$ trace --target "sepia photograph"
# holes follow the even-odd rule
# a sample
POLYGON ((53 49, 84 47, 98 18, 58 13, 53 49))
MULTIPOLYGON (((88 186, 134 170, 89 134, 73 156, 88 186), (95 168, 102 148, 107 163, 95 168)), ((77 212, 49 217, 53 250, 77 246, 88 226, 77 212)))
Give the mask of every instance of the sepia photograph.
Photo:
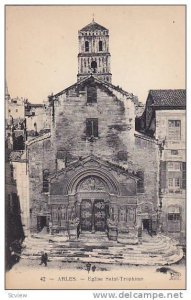
POLYGON ((186 5, 5 5, 5 98, 4 102, 5 114, 5 290, 113 290, 186 290, 186 284, 186 87, 186 5))

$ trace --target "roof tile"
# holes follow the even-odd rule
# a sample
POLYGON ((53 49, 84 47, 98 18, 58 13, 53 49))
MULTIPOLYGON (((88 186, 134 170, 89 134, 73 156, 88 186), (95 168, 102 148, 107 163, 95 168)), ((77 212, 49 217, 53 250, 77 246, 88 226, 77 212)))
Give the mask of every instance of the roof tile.
POLYGON ((80 31, 88 31, 103 30, 109 30, 107 29, 101 25, 100 25, 97 23, 93 21, 92 22, 81 29, 80 31))
POLYGON ((150 96, 152 97, 153 102, 151 105, 151 106, 160 107, 186 107, 186 90, 184 89, 173 89, 175 90, 168 89, 170 90, 150 90, 149 95, 150 96))

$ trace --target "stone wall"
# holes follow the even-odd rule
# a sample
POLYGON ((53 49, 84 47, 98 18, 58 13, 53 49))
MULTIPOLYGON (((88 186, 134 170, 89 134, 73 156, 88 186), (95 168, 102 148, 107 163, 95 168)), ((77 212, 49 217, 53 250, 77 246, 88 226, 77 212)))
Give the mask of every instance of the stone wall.
MULTIPOLYGON (((128 97, 118 92, 118 96, 116 96, 111 85, 109 89, 105 84, 100 83, 91 77, 80 84, 77 84, 54 96, 51 114, 52 119, 51 126, 51 133, 34 139, 28 142, 29 175, 30 187, 29 185, 30 201, 31 229, 35 230, 37 223, 37 216, 47 216, 47 221, 50 216, 50 210, 48 194, 42 192, 42 178, 43 170, 48 169, 50 173, 50 178, 56 171, 58 176, 62 169, 72 168, 73 175, 74 177, 78 169, 75 166, 75 162, 83 164, 82 160, 90 155, 100 159, 107 164, 112 164, 107 166, 107 172, 112 174, 115 167, 119 184, 121 198, 120 205, 126 205, 132 196, 136 194, 133 185, 121 174, 127 170, 138 180, 137 173, 140 170, 144 172, 144 193, 138 194, 138 204, 145 202, 152 206, 152 215, 158 204, 158 183, 157 146, 153 140, 142 136, 135 136, 135 107, 132 96, 128 97), (86 118, 98 118, 98 137, 95 137, 92 143, 86 135, 86 118), (97 103, 87 103, 87 85, 93 81, 97 88, 97 103)), ((66 178, 61 182, 56 178, 54 183, 51 187, 51 194, 54 199, 55 203, 60 205, 62 200, 67 206, 69 199, 64 189, 66 181, 67 182, 66 178)))
POLYGON ((21 160, 11 162, 13 163, 13 164, 16 181, 17 187, 18 196, 20 201, 21 217, 23 228, 25 236, 27 236, 29 233, 30 225, 29 221, 30 217, 29 212, 29 197, 28 190, 29 192, 28 179, 28 168, 25 160, 23 160, 19 159, 21 160))
POLYGON ((30 206, 30 221, 31 219, 30 225, 31 231, 36 231, 37 227, 37 215, 41 215, 46 216, 47 214, 47 221, 49 216, 48 201, 48 194, 43 191, 43 170, 47 169, 51 173, 55 172, 56 168, 56 162, 51 140, 49 134, 42 137, 29 142, 27 148, 28 146, 28 156, 29 166, 28 164, 29 172, 29 184, 30 206))
POLYGON ((137 211, 138 215, 137 216, 137 223, 140 229, 142 227, 142 223, 143 219, 148 219, 152 220, 152 227, 154 231, 157 231, 158 223, 157 223, 159 203, 159 198, 158 194, 159 188, 159 178, 158 174, 159 170, 158 157, 158 147, 154 139, 149 138, 138 134, 135 140, 134 150, 132 153, 131 159, 132 163, 131 167, 137 175, 138 171, 143 171, 144 177, 144 190, 142 193, 140 192, 137 193, 138 204, 137 211))
POLYGON ((131 139, 134 132, 134 107, 131 99, 126 99, 125 101, 121 101, 102 85, 97 86, 97 103, 91 104, 87 104, 86 86, 84 85, 69 90, 58 97, 54 104, 55 105, 54 109, 53 132, 52 134, 56 150, 65 152, 69 160, 74 160, 81 156, 82 157, 89 155, 92 149, 93 154, 101 157, 105 160, 109 160, 123 165, 127 165, 129 138, 129 131, 131 131, 131 139), (91 145, 86 136, 86 118, 98 118, 98 130, 99 134, 91 147, 91 145))
POLYGON ((162 144, 161 154, 160 158, 162 162, 166 165, 164 176, 166 178, 166 182, 162 181, 164 186, 161 186, 160 200, 162 204, 161 221, 161 230, 165 233, 179 240, 180 244, 185 244, 185 240, 186 232, 185 234, 186 220, 185 204, 186 200, 186 190, 182 186, 182 182, 180 185, 180 189, 173 193, 169 191, 168 184, 168 173, 174 173, 175 177, 182 172, 182 163, 186 161, 186 133, 185 128, 186 124, 185 119, 185 110, 160 110, 156 112, 156 137, 162 144), (180 139, 170 140, 168 136, 168 120, 181 120, 181 126, 180 139), (180 214, 180 221, 174 221, 174 230, 173 227, 173 222, 168 220, 168 213, 172 213, 173 211, 180 214), (180 170, 176 171, 168 170, 168 162, 179 162, 181 166, 180 170))
POLYGON ((31 108, 26 111, 26 122, 27 134, 28 140, 29 140, 35 137, 33 136, 41 135, 46 131, 50 130, 50 118, 51 120, 50 107, 47 105, 31 105, 31 108))
POLYGON ((153 203, 156 208, 158 204, 157 200, 158 196, 158 185, 159 181, 158 174, 159 170, 158 157, 158 147, 155 141, 146 137, 136 136, 135 143, 134 151, 132 154, 132 168, 134 168, 135 172, 142 170, 144 173, 144 192, 143 194, 139 194, 138 197, 140 203, 144 201, 153 203))

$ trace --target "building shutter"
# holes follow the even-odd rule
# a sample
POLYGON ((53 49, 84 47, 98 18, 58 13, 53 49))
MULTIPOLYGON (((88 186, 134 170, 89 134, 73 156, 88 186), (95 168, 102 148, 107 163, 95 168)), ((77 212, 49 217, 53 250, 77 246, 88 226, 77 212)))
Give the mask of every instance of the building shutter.
POLYGON ((160 164, 160 190, 165 189, 166 187, 166 179, 167 181, 166 174, 166 161, 161 161, 160 164))
POLYGON ((94 119, 93 133, 94 138, 95 137, 98 137, 98 119, 94 119))
POLYGON ((87 119, 86 122, 86 135, 87 137, 91 137, 92 135, 92 123, 91 119, 87 119))
POLYGON ((182 162, 182 189, 186 189, 186 162, 182 162))

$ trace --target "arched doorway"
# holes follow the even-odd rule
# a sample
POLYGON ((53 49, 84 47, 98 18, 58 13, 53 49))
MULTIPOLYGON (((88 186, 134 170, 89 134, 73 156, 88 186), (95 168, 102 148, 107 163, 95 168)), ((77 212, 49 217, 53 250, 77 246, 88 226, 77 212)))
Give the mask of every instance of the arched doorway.
POLYGON ((77 187, 78 201, 80 204, 80 225, 81 231, 106 231, 106 224, 108 216, 109 208, 109 197, 108 188, 105 182, 100 178, 96 176, 91 175, 82 180, 77 187))
MULTIPOLYGON (((110 205, 116 200, 119 194, 119 185, 115 177, 107 170, 100 165, 99 161, 91 157, 88 161, 86 166, 80 169, 75 175, 71 177, 67 187, 67 191, 69 200, 69 206, 74 206, 76 213, 76 218, 78 221, 78 237, 81 232, 87 231, 90 232, 102 232, 106 231, 109 220, 110 205)), ((67 226, 70 226, 69 222, 67 226)))

